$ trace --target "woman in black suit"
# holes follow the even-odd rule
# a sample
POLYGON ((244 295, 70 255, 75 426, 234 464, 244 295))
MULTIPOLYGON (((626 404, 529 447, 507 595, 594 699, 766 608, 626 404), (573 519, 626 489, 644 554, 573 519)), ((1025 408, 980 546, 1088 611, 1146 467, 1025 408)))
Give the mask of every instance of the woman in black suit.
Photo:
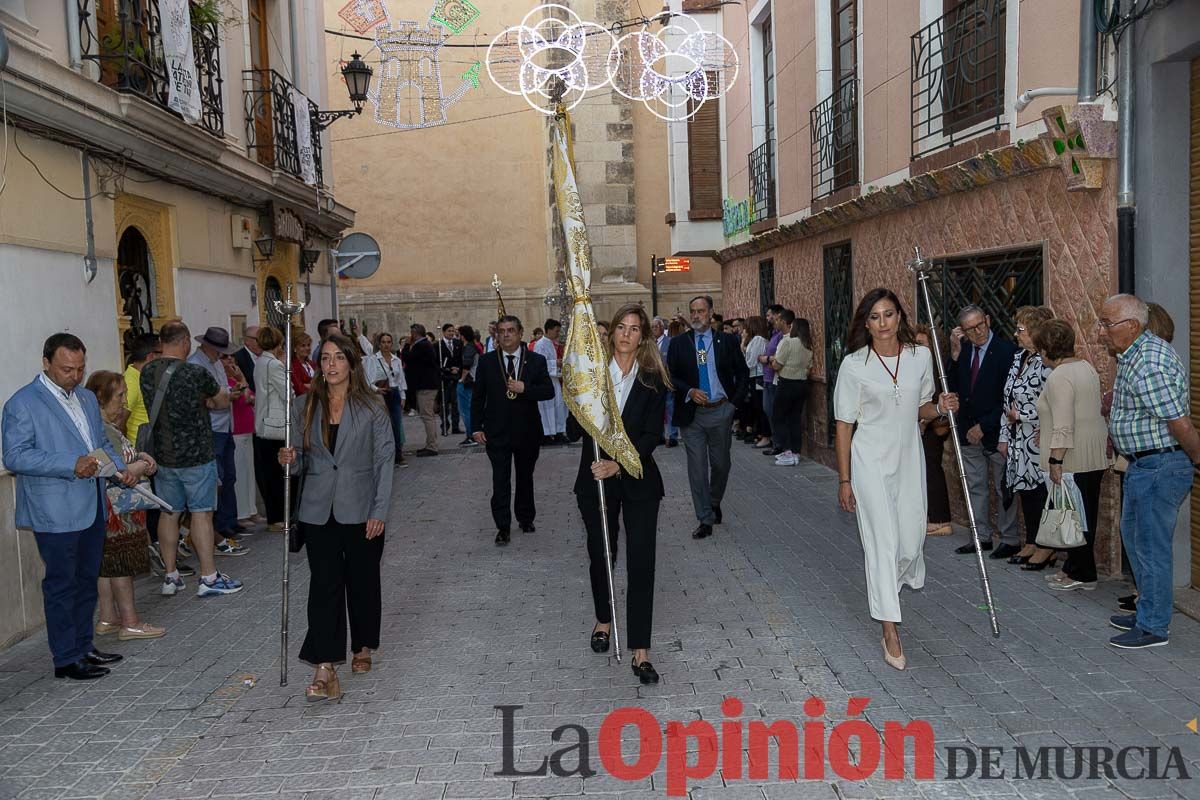
POLYGON ((651 322, 641 305, 626 304, 614 316, 607 342, 611 358, 609 368, 624 428, 642 463, 642 478, 633 478, 606 452, 596 461, 591 438, 573 416, 569 420, 568 435, 571 440, 585 439, 574 491, 587 530, 591 585, 596 619, 590 642, 594 652, 608 652, 611 618, 597 480, 604 482, 613 559, 616 555, 616 534, 623 510, 628 580, 626 634, 629 648, 633 649, 632 669, 643 684, 656 683, 660 677, 647 658, 651 640, 657 520, 660 502, 664 494, 662 479, 652 454, 660 440, 670 379, 655 340, 650 334, 651 322))

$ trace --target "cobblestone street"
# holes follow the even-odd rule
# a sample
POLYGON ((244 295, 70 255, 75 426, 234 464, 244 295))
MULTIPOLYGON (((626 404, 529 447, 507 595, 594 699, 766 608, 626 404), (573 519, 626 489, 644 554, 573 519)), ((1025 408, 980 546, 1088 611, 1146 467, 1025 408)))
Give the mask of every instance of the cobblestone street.
MULTIPOLYGON (((1039 575, 988 560, 1003 636, 991 638, 972 559, 952 555, 963 536, 928 539, 926 589, 903 594, 903 639, 910 669, 899 673, 882 663, 878 626, 868 618, 861 550, 853 518, 836 510, 836 474, 812 462, 786 469, 737 443, 724 524, 711 539, 695 542, 683 448, 657 451, 667 488, 659 530, 653 663, 664 678, 657 686, 641 687, 627 664, 590 652, 591 607, 582 530, 571 489, 579 447, 546 449, 538 463, 537 533, 514 532, 512 546, 496 549, 488 509, 489 463, 480 449, 445 452, 398 472, 385 552, 383 647, 366 677, 341 670, 344 698, 337 704, 307 704, 302 694, 312 670, 295 659, 304 635, 308 573, 303 554, 293 558, 289 686, 279 687, 280 536, 262 532, 246 542, 253 552, 219 565, 248 586, 237 596, 200 600, 190 591, 166 599, 146 580, 137 585, 143 617, 170 630, 162 640, 124 643, 98 638, 98 645, 126 656, 108 678, 89 684, 54 680, 43 633, 0 654, 0 798, 190 798, 236 796, 307 798, 506 798, 605 794, 666 798, 667 748, 657 769, 641 780, 621 781, 605 771, 598 746, 601 721, 614 708, 638 706, 665 722, 707 720, 721 731, 722 699, 735 696, 746 705, 738 720, 814 722, 803 705, 813 695, 825 701, 825 735, 846 716, 849 697, 870 698, 864 716, 881 730, 887 721, 927 720, 936 732, 935 780, 885 780, 882 763, 868 781, 843 780, 827 762, 823 779, 778 778, 772 746, 770 781, 722 768, 686 783, 692 797, 781 798, 1012 797, 1039 798, 1200 798, 1200 781, 1088 778, 1014 779, 1016 747, 1082 746, 1135 747, 1127 773, 1152 762, 1161 774, 1174 746, 1188 775, 1200 773, 1200 737, 1186 727, 1200 711, 1200 623, 1176 614, 1169 647, 1130 653, 1110 649, 1108 619, 1128 585, 1108 580, 1092 593, 1052 593, 1039 575), (532 771, 548 754, 576 742, 577 732, 552 742, 551 732, 568 723, 588 729, 592 777, 502 777, 503 719, 497 705, 515 705, 516 768, 532 771), (1005 748, 992 774, 1005 769, 1005 779, 946 779, 952 746, 1005 748)), ((574 752, 562 760, 568 770, 579 760, 574 752)), ((616 582, 624 584, 623 549, 616 582)))

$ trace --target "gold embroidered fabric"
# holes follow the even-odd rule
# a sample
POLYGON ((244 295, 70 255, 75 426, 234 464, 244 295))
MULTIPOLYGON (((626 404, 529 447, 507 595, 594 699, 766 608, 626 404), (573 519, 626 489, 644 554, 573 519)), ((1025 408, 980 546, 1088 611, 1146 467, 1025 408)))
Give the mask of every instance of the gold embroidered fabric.
POLYGON ((597 329, 594 308, 589 294, 591 277, 590 251, 574 169, 570 135, 570 119, 561 105, 554 122, 552 175, 557 205, 567 244, 567 283, 573 300, 567 341, 561 367, 565 402, 576 419, 606 453, 610 455, 632 476, 640 478, 642 474, 640 458, 624 429, 608 368, 609 357, 597 329))

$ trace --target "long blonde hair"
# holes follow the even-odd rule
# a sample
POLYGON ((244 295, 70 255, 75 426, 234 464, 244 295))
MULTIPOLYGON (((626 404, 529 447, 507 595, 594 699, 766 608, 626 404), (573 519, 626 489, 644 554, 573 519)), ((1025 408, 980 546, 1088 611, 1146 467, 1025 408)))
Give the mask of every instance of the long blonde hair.
POLYGON ((671 380, 667 367, 663 361, 657 342, 651 332, 651 321, 642 305, 635 303, 627 303, 618 309, 612 320, 609 335, 605 344, 610 354, 616 353, 612 339, 620 322, 627 316, 631 314, 637 315, 642 336, 635 357, 639 370, 639 381, 648 388, 656 389, 652 376, 657 374, 666 389, 671 388, 671 380))

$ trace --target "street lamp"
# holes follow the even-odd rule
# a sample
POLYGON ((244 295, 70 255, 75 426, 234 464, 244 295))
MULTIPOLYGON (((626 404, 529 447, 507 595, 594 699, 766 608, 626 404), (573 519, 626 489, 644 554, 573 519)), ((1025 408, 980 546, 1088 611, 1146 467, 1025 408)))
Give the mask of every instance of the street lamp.
POLYGON ((312 115, 312 124, 316 131, 322 131, 339 118, 360 114, 366 101, 371 78, 373 74, 372 68, 362 61, 360 54, 356 51, 349 62, 341 69, 354 109, 331 111, 313 110, 312 115))
POLYGON ((311 273, 315 265, 321 254, 320 249, 310 248, 304 248, 301 252, 301 266, 303 271, 307 273, 311 273))
POLYGON ((273 236, 264 236, 254 241, 254 245, 260 254, 261 258, 252 260, 258 261, 261 260, 270 260, 273 254, 275 242, 273 236))

